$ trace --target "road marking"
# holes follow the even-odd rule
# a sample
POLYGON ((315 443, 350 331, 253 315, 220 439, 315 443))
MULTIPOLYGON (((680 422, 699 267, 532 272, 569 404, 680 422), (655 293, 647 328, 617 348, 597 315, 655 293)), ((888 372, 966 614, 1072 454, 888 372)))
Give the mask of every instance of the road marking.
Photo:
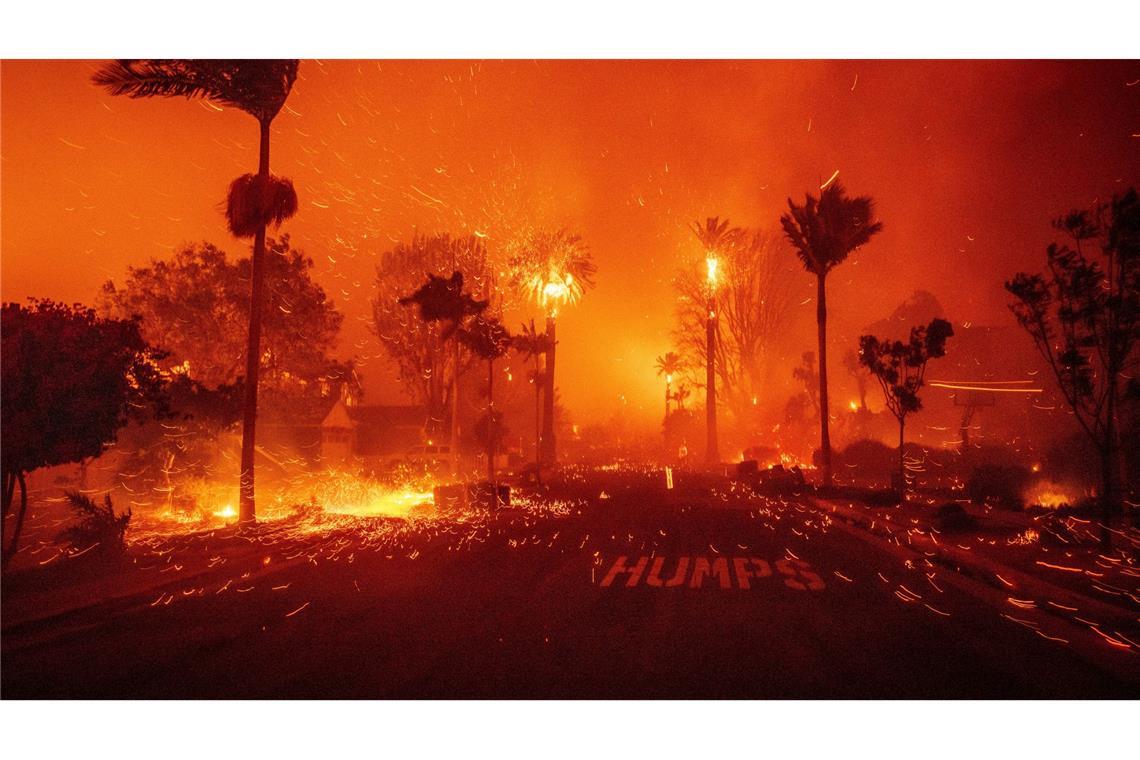
MULTIPOLYGON (((671 562, 664 556, 640 556, 635 561, 623 554, 614 560, 600 582, 601 588, 616 585, 633 588, 641 584, 652 588, 729 589, 736 588, 749 591, 753 586, 753 581, 770 578, 780 578, 788 588, 801 591, 818 591, 826 588, 822 578, 812 570, 811 565, 804 560, 783 558, 771 563, 761 558, 740 556, 730 557, 682 556, 671 562), (623 578, 624 584, 618 583, 623 578)), ((591 567, 591 583, 595 576, 591 567)))

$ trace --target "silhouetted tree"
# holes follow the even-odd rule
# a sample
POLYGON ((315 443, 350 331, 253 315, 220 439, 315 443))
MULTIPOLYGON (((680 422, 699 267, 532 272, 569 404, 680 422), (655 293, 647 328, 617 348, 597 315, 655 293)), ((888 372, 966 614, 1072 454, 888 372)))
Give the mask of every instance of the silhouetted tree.
POLYGON ((835 267, 844 261, 850 253, 866 243, 883 228, 880 222, 873 222, 873 200, 867 196, 848 198, 837 180, 821 192, 818 199, 807 193, 803 206, 797 205, 789 198, 788 202, 790 213, 781 216, 781 225, 805 268, 817 277, 817 314, 819 363, 821 450, 824 486, 830 486, 832 482, 826 343, 826 276, 835 267))
POLYGON ((684 363, 679 354, 672 352, 668 352, 662 356, 657 357, 655 366, 657 370, 657 377, 664 375, 666 379, 665 402, 665 416, 669 415, 669 406, 672 396, 672 384, 675 378, 679 378, 679 374, 684 368, 684 363))
POLYGON ((807 350, 801 356, 801 363, 793 369, 792 374, 794 379, 798 380, 801 384, 816 418, 821 414, 819 395, 819 374, 816 368, 815 353, 807 350))
MULTIPOLYGON (((425 323, 436 323, 439 327, 438 337, 441 345, 452 339, 453 353, 453 368, 460 367, 460 343, 458 333, 468 319, 481 314, 490 303, 486 300, 480 301, 463 291, 464 277, 463 272, 455 271, 448 279, 429 273, 426 282, 410 295, 397 299, 400 306, 417 305, 420 319, 425 323)), ((451 399, 452 403, 450 448, 454 471, 458 475, 458 375, 456 370, 452 376, 451 399)))
POLYGON ((234 236, 254 238, 252 263, 245 391, 240 479, 240 522, 255 521, 254 470, 260 340, 262 313, 266 226, 271 223, 278 225, 297 211, 297 197, 290 180, 270 175, 269 168, 270 126, 289 96, 300 64, 295 60, 230 60, 124 59, 105 64, 93 77, 94 83, 107 89, 114 95, 125 95, 132 98, 168 97, 207 98, 246 112, 258 119, 260 136, 258 173, 241 176, 230 185, 225 215, 234 236))
POLYGON ((161 356, 142 339, 137 320, 100 319, 94 310, 80 305, 69 306, 45 300, 32 302, 27 306, 11 303, 3 305, 0 329, 2 336, 2 424, 3 522, 5 528, 17 485, 20 490, 20 504, 4 559, 5 565, 17 549, 27 506, 25 474, 40 468, 76 462, 100 455, 128 419, 143 419, 151 413, 166 413, 164 385, 157 366, 161 356))
POLYGON ((543 460, 551 465, 556 461, 555 427, 555 383, 556 321, 560 308, 564 305, 577 302, 586 290, 593 287, 597 267, 580 237, 565 230, 552 232, 540 231, 528 235, 513 243, 509 263, 511 285, 544 311, 546 318, 546 335, 549 340, 544 375, 545 387, 542 441, 543 460))
POLYGON ((513 337, 513 349, 531 358, 534 363, 533 369, 530 374, 530 382, 534 385, 535 395, 535 476, 537 481, 541 483, 541 401, 545 385, 544 380, 544 370, 540 368, 539 358, 546 355, 551 346, 550 338, 544 333, 539 333, 532 318, 528 323, 524 324, 520 332, 513 337))
POLYGON ((445 277, 456 271, 462 272, 466 283, 478 291, 488 272, 487 252, 483 241, 476 236, 452 237, 445 234, 417 235, 409 242, 401 242, 382 254, 376 269, 376 292, 372 304, 372 328, 387 356, 397 366, 399 379, 413 399, 426 409, 429 434, 446 419, 455 378, 463 376, 477 361, 473 356, 461 354, 458 367, 453 365, 454 352, 446 350, 447 345, 440 332, 448 325, 443 322, 409 318, 409 312, 400 305, 400 298, 420 285, 425 274, 445 277))
MULTIPOLYGON (((497 486, 496 472, 494 463, 501 424, 501 416, 495 409, 494 384, 494 361, 507 354, 511 345, 511 335, 498 319, 479 314, 458 332, 459 341, 474 355, 488 363, 488 385, 487 389, 488 401, 486 435, 483 441, 487 450, 488 462, 488 480, 497 486)), ((497 503, 497 487, 493 491, 497 503)))
POLYGON ((1095 446, 1101 463, 1102 542, 1110 543, 1108 524, 1120 507, 1119 417, 1121 400, 1140 396, 1140 385, 1135 378, 1137 359, 1134 351, 1140 332, 1140 199, 1135 188, 1086 210, 1075 210, 1055 221, 1054 226, 1069 237, 1068 241, 1047 246, 1047 275, 1019 273, 1004 287, 1017 299, 1009 306, 1020 324, 1030 335, 1052 371, 1074 417, 1095 446))
POLYGON ((856 382, 858 398, 858 410, 867 410, 866 398, 867 386, 865 374, 861 371, 862 369, 859 359, 859 354, 855 351, 849 351, 844 354, 843 364, 849 373, 856 382))
MULTIPOLYGON (((718 244, 718 283, 715 360, 717 394, 737 420, 742 420, 754 412, 764 395, 763 384, 774 347, 789 317, 794 283, 788 275, 788 266, 781 261, 781 241, 766 231, 728 230, 718 244)), ((704 356, 707 339, 707 276, 705 259, 695 257, 674 277, 674 289, 677 294, 675 340, 681 352, 688 356, 704 356)))
POLYGON ((904 452, 904 432, 906 416, 922 408, 918 392, 923 386, 926 367, 929 360, 944 356, 946 340, 953 335, 953 328, 947 320, 936 318, 926 326, 912 326, 908 342, 877 338, 868 334, 860 337, 860 361, 878 381, 883 392, 887 407, 899 422, 899 482, 900 498, 905 498, 906 488, 904 452))
MULTIPOLYGON (((163 368, 188 376, 211 389, 234 384, 244 376, 248 346, 245 333, 249 320, 249 296, 246 284, 251 276, 251 258, 227 259, 226 253, 209 243, 182 246, 170 260, 153 260, 144 267, 130 267, 121 286, 109 280, 103 287, 99 312, 118 318, 140 316, 142 333, 147 342, 169 353, 163 368)), ((288 234, 278 240, 268 239, 265 267, 260 370, 261 388, 282 396, 321 395, 323 387, 339 380, 347 368, 332 357, 343 317, 321 286, 312 279, 313 260, 292 246, 288 234)))

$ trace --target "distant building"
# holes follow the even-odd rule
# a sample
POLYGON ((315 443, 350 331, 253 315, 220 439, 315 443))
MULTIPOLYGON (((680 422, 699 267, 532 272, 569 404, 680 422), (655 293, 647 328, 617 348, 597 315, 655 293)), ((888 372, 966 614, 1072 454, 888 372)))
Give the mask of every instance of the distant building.
POLYGON ((425 412, 422 406, 390 405, 362 405, 341 399, 333 405, 320 424, 320 459, 327 463, 343 462, 350 459, 373 460, 383 459, 404 454, 407 450, 425 441, 425 412))

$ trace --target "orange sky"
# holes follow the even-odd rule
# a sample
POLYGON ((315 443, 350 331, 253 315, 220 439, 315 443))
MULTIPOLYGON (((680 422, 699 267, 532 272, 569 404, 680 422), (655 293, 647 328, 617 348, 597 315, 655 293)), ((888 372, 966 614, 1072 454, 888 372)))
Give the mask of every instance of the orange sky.
MULTIPOLYGON (((340 353, 362 357, 371 400, 398 398, 367 325, 376 255, 413 231, 481 231, 493 245, 518 224, 566 226, 583 234, 599 264, 598 287, 560 318, 559 385, 568 408, 581 419, 603 417, 625 401, 658 415, 660 391, 652 359, 671 347, 672 273, 683 259, 700 253, 684 226, 695 218, 718 214, 750 226, 774 227, 790 193, 799 197, 838 170, 850 192, 875 196, 885 231, 831 277, 829 295, 834 340, 847 341, 919 288, 934 292, 958 322, 1008 322, 1001 282, 1016 270, 1040 266, 1052 216, 1140 180, 1140 66, 1135 62, 842 62, 304 61, 292 97, 274 125, 272 167, 296 182, 302 206, 285 228, 316 262, 317 276, 347 316, 340 353)), ((244 246, 227 234, 218 204, 234 176, 256 169, 256 124, 248 115, 200 102, 112 98, 88 83, 93 61, 5 61, 0 68, 2 296, 5 301, 37 296, 92 302, 100 283, 188 241, 207 239, 236 255, 244 246)), ((813 304, 799 304, 792 328, 811 349, 813 304)), ((813 294, 807 275, 797 274, 805 299, 813 294)))

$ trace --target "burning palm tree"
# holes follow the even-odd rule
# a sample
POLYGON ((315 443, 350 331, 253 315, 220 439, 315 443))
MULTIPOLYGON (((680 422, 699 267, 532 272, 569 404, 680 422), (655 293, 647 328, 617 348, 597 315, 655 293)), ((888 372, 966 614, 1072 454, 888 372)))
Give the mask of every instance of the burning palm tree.
POLYGON ((715 367, 717 318, 715 301, 719 261, 719 256, 723 248, 734 242, 741 234, 740 230, 731 227, 727 219, 722 221, 717 217, 709 217, 702 226, 699 221, 692 223, 691 228, 705 250, 707 272, 706 341, 706 464, 716 464, 720 461, 717 430, 715 367))
POLYGON ((548 345, 546 353, 545 388, 545 403, 541 441, 541 459, 552 465, 556 458, 554 427, 554 381, 556 338, 556 318, 561 307, 578 301, 587 289, 593 287, 597 268, 589 252, 585 248, 580 237, 563 230, 555 232, 541 232, 533 234, 518 244, 514 253, 510 258, 511 284, 545 312, 548 345))
POLYGON ((817 315, 819 366, 821 445, 823 484, 829 487, 832 483, 827 376, 826 325, 827 318, 825 281, 828 273, 847 258, 850 253, 866 243, 882 229, 882 223, 873 221, 873 200, 868 196, 849 198, 838 181, 823 189, 818 199, 807 193, 802 207, 788 199, 790 213, 781 216, 781 225, 805 268, 817 277, 817 315))
POLYGON ((668 417, 669 411, 669 404, 672 397, 672 385, 674 377, 678 375, 683 367, 683 362, 680 356, 674 352, 668 352, 663 356, 659 356, 656 361, 657 377, 664 375, 666 380, 665 403, 665 416, 668 417))
POLYGON ((92 81, 117 96, 124 95, 133 98, 168 97, 206 98, 244 111, 257 119, 260 131, 259 162, 258 173, 242 175, 230 185, 226 214, 230 229, 236 237, 253 237, 251 292, 247 349, 240 483, 240 522, 252 522, 255 518, 254 487, 254 466, 263 289, 265 270, 265 234, 268 223, 278 225, 297 211, 297 197, 291 181, 269 173, 270 126, 287 99, 296 79, 299 63, 295 60, 233 60, 123 59, 106 64, 95 73, 92 81))
POLYGON ((534 367, 531 373, 531 380, 535 389, 535 476, 537 481, 541 483, 541 401, 544 384, 543 379, 544 372, 539 365, 539 357, 546 355, 550 350, 553 344, 545 333, 539 333, 532 318, 529 323, 522 325, 522 331, 513 337, 513 346, 515 350, 533 359, 534 367))

